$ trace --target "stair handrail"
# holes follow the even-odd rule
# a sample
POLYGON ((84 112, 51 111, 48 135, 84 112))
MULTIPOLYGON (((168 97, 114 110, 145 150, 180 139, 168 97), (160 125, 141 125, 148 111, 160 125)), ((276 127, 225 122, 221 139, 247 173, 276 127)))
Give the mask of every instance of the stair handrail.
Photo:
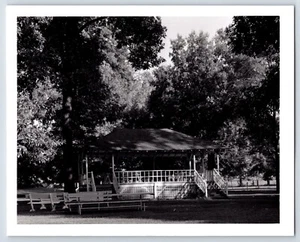
POLYGON ((225 194, 228 195, 228 185, 227 183, 222 176, 218 171, 217 169, 214 169, 213 174, 214 172, 213 177, 214 181, 225 194))
POLYGON ((94 176, 92 171, 88 173, 90 173, 90 181, 89 185, 92 187, 92 191, 96 191, 96 186, 94 176))
POLYGON ((205 197, 208 197, 207 183, 195 169, 194 171, 194 181, 197 186, 205 193, 205 197))
POLYGON ((113 186, 117 194, 119 194, 119 186, 117 176, 116 177, 115 173, 113 173, 112 178, 113 182, 113 186))

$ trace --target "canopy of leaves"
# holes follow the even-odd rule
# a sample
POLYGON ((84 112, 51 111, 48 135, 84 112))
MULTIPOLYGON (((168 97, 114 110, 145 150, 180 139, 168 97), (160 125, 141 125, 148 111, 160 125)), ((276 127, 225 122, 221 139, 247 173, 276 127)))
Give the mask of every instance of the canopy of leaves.
MULTIPOLYGON (((274 160, 278 156, 279 122, 279 17, 234 17, 233 24, 224 31, 220 29, 214 38, 210 39, 207 34, 193 32, 186 38, 179 36, 171 42, 171 58, 174 65, 151 68, 163 62, 158 53, 162 48, 166 30, 161 24, 160 18, 152 17, 136 17, 132 18, 118 17, 81 17, 29 18, 18 18, 18 167, 23 170, 28 167, 35 172, 26 180, 23 175, 23 182, 28 184, 38 180, 39 162, 57 167, 57 161, 61 159, 60 147, 68 141, 70 145, 84 143, 87 139, 107 134, 115 127, 122 126, 133 128, 169 128, 202 138, 216 139, 228 148, 222 155, 224 174, 244 176, 264 172, 272 175, 275 169, 274 160), (68 139, 65 130, 70 131, 68 139)), ((141 166, 140 159, 128 163, 132 169, 141 166)), ((151 168, 152 161, 144 162, 151 168)), ((42 180, 48 180, 46 173, 42 180)))
MULTIPOLYGON (((20 121, 18 125, 19 133, 18 138, 23 139, 18 148, 20 157, 39 155, 43 155, 40 151, 34 152, 28 148, 33 141, 32 148, 48 146, 48 152, 54 156, 59 145, 53 142, 50 132, 37 132, 38 128, 46 131, 53 130, 63 139, 63 143, 72 144, 84 141, 87 137, 97 134, 103 123, 109 130, 109 125, 119 121, 123 111, 139 104, 138 100, 143 99, 142 91, 135 93, 134 86, 138 84, 134 76, 135 68, 149 68, 159 64, 162 60, 157 54, 163 47, 162 39, 165 35, 166 28, 162 26, 160 18, 152 17, 138 17, 134 18, 118 17, 46 17, 18 17, 18 90, 19 96, 18 117, 20 121), (34 96, 36 91, 46 87, 50 89, 44 92, 50 96, 58 94, 60 98, 56 100, 60 104, 58 108, 54 102, 40 100, 40 105, 35 105, 36 110, 26 113, 37 101, 34 96), (61 110, 45 118, 49 124, 40 126, 42 121, 34 116, 43 114, 44 110, 61 110), (125 93, 131 93, 132 98, 125 97, 125 93)), ((72 155, 68 154, 71 161, 73 159, 72 155)), ((37 162, 36 158, 30 162, 37 162)))
POLYGON ((228 40, 224 32, 219 31, 218 35, 210 42, 207 35, 201 32, 197 35, 194 31, 185 39, 179 36, 178 38, 172 41, 172 50, 171 57, 175 66, 167 67, 161 67, 154 72, 156 77, 155 88, 151 95, 149 102, 149 109, 151 113, 152 122, 161 127, 171 127, 177 130, 199 137, 216 138, 218 130, 223 124, 225 120, 231 118, 235 115, 234 108, 238 103, 246 99, 246 93, 254 86, 260 86, 265 75, 265 64, 262 60, 244 55, 237 55, 232 52, 228 44, 228 40))
POLYGON ((44 182, 50 174, 44 169, 40 169, 46 167, 48 163, 52 161, 57 154, 59 148, 62 144, 62 139, 56 132, 57 125, 56 120, 56 113, 61 107, 61 94, 54 88, 49 79, 47 79, 42 83, 38 83, 31 93, 25 90, 18 93, 17 104, 18 123, 17 126, 17 142, 18 168, 18 185, 29 185, 44 182))
POLYGON ((243 53, 255 57, 261 57, 266 63, 266 75, 261 85, 253 87, 247 95, 245 101, 239 103, 239 111, 242 116, 245 117, 249 131, 252 135, 258 146, 265 150, 267 146, 269 155, 272 156, 275 161, 278 154, 279 142, 279 17, 275 16, 256 17, 252 16, 250 17, 234 17, 232 25, 228 27, 226 31, 230 41, 230 45, 235 53, 243 53))
POLYGON ((258 57, 263 56, 270 56, 275 55, 279 53, 279 16, 247 16, 239 17, 233 17, 233 24, 228 27, 226 31, 230 39, 234 52, 238 53, 242 53, 250 56, 254 56, 258 57))
POLYGON ((271 170, 276 171, 277 189, 279 192, 279 16, 272 16, 256 17, 252 16, 250 17, 234 17, 232 25, 228 27, 226 31, 230 41, 230 45, 235 53, 243 53, 255 57, 259 57, 265 60, 267 64, 266 75, 261 85, 253 87, 247 95, 244 102, 240 102, 237 108, 240 115, 245 118, 249 134, 255 144, 255 148, 261 152, 265 156, 271 170))

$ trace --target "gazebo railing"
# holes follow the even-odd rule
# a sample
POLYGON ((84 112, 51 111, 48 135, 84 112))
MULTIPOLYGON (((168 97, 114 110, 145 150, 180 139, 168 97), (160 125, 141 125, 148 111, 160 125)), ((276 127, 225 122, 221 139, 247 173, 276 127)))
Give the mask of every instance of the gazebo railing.
POLYGON ((203 179, 197 171, 195 171, 195 175, 194 179, 195 183, 202 191, 205 195, 205 197, 208 197, 208 189, 207 191, 208 187, 206 181, 203 179))
POLYGON ((214 169, 213 173, 214 181, 223 192, 227 195, 228 195, 228 184, 216 169, 214 169))
POLYGON ((119 184, 130 183, 135 183, 156 182, 193 182, 194 180, 194 170, 141 170, 139 171, 116 171, 115 173, 117 180, 119 184))

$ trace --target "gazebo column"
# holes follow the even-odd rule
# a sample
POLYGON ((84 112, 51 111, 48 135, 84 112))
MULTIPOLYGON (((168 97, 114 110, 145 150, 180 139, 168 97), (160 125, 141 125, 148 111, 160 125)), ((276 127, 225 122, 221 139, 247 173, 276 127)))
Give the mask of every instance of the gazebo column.
POLYGON ((113 180, 115 176, 115 169, 114 171, 115 163, 114 154, 112 154, 112 170, 113 180))
POLYGON ((87 155, 85 159, 86 171, 86 187, 87 185, 86 189, 87 187, 87 193, 89 190, 89 183, 88 172, 89 174, 88 169, 88 160, 87 155))
POLYGON ((193 169, 196 170, 196 157, 197 156, 193 155, 193 169))
POLYGON ((202 173, 205 178, 206 178, 205 164, 205 160, 203 155, 201 155, 201 161, 202 165, 201 163, 202 169, 202 173))
POLYGON ((216 155, 217 165, 217 170, 219 173, 219 154, 216 155))

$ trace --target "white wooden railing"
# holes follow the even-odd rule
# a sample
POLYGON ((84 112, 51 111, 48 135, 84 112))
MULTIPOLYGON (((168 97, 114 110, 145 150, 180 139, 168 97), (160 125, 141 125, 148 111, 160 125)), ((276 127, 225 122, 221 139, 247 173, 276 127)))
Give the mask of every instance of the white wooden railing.
POLYGON ((194 181, 194 170, 141 170, 139 171, 116 171, 115 173, 117 180, 118 184, 131 183, 135 183, 156 182, 190 182, 194 181))
POLYGON ((227 195, 228 195, 228 183, 227 183, 216 169, 214 169, 213 172, 213 177, 214 181, 223 192, 227 195))
POLYGON ((195 170, 194 173, 194 181, 197 186, 202 190, 203 193, 204 191, 205 197, 208 197, 207 184, 205 180, 201 177, 199 173, 195 170))
MULTIPOLYGON (((195 170, 142 170, 138 171, 116 171, 113 180, 113 185, 118 193, 119 184, 138 183, 155 182, 194 182, 204 193, 207 198, 208 194, 208 186, 206 180, 195 170)), ((227 183, 215 168, 213 171, 213 178, 216 185, 228 196, 228 187, 227 183)))

